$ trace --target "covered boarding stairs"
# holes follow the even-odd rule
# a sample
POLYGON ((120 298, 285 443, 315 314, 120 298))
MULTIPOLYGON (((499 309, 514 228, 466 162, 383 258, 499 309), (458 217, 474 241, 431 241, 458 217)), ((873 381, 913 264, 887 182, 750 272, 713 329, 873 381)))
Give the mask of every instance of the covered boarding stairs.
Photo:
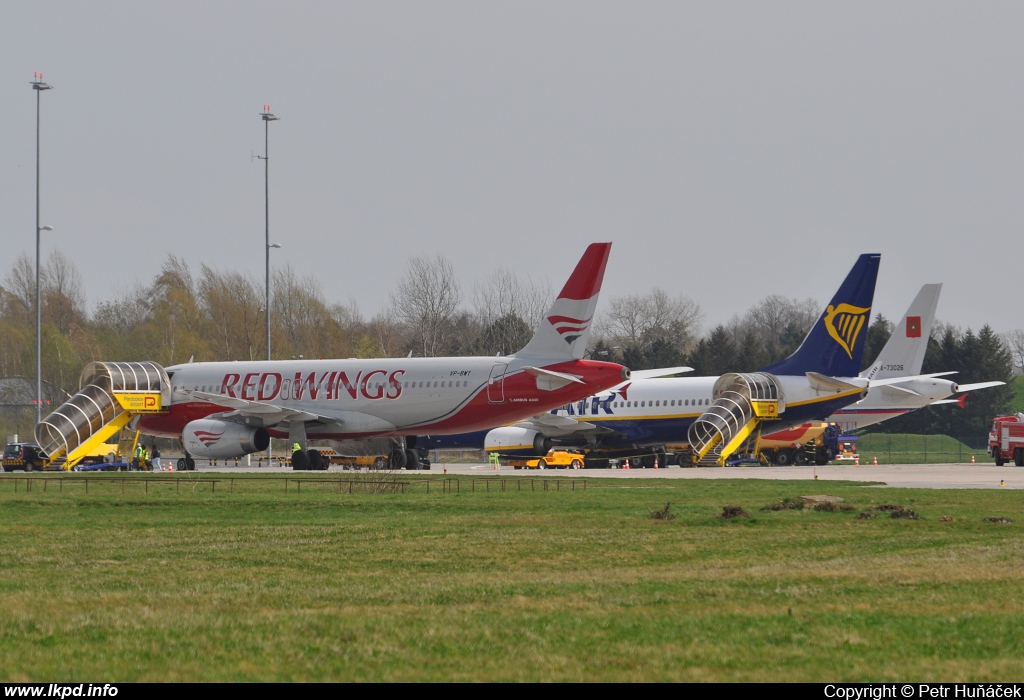
POLYGON ((138 414, 161 412, 170 402, 171 386, 169 376, 163 367, 153 362, 93 362, 85 367, 81 376, 79 392, 35 426, 36 441, 50 463, 65 457, 64 469, 69 470, 116 434, 121 433, 117 449, 110 447, 123 459, 130 458, 138 438, 138 431, 125 429, 138 414))
POLYGON ((753 436, 759 440, 761 425, 765 420, 777 420, 785 409, 781 389, 774 375, 764 373, 728 373, 720 377, 713 388, 713 403, 689 428, 688 437, 695 463, 699 463, 713 452, 716 457, 715 462, 720 466, 724 466, 726 460, 753 436))

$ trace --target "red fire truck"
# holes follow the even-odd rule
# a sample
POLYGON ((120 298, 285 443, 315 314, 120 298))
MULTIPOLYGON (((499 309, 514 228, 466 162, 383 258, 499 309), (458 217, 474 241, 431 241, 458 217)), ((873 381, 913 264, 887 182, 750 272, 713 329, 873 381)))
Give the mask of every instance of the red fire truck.
POLYGON ((1003 415, 995 417, 989 436, 989 451, 997 466, 1002 466, 1012 459, 1016 466, 1024 466, 1024 413, 1017 413, 1012 415, 1003 415))

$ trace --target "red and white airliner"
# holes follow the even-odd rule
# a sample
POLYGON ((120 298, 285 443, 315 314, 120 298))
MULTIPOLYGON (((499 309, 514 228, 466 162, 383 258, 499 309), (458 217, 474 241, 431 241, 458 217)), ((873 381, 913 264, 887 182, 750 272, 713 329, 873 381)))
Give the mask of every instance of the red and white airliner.
POLYGON ((629 377, 629 370, 617 364, 583 359, 611 246, 610 242, 591 244, 529 342, 521 351, 507 357, 471 357, 214 362, 188 363, 166 368, 171 381, 171 401, 166 413, 141 416, 139 427, 145 435, 180 438, 188 455, 215 459, 235 457, 267 449, 271 437, 286 438, 302 447, 292 458, 295 468, 323 468, 319 452, 307 449, 307 439, 392 441, 391 465, 400 468, 415 457, 413 436, 463 433, 518 421, 578 400, 616 385, 629 377))

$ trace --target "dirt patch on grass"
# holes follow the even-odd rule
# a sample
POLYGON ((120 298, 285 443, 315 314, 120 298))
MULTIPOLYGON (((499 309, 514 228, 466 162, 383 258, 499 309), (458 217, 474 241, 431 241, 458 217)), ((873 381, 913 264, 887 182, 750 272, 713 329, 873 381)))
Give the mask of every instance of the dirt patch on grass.
POLYGON ((651 511, 649 513, 651 519, 660 520, 671 520, 675 518, 675 514, 670 512, 670 502, 667 502, 663 508, 651 511))
POLYGON ((730 519, 738 517, 750 517, 748 513, 743 508, 739 506, 728 505, 723 507, 723 511, 721 517, 726 519, 730 519))
POLYGON ((894 519, 909 519, 914 520, 919 519, 919 515, 913 509, 902 509, 891 511, 890 517, 894 519))
POLYGON ((901 505, 885 504, 879 505, 871 506, 872 509, 885 512, 900 511, 904 510, 904 507, 901 505))
POLYGON ((803 509, 804 503, 801 499, 788 497, 778 501, 764 505, 760 510, 765 511, 798 510, 803 509))
POLYGON ((1004 517, 989 517, 982 519, 986 522, 1001 524, 1012 524, 1012 520, 1008 518, 1004 517))

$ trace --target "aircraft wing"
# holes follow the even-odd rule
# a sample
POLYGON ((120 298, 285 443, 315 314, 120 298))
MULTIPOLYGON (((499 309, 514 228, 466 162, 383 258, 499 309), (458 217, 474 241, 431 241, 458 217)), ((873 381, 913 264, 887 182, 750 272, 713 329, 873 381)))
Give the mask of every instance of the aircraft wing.
POLYGON ((272 427, 284 422, 300 421, 306 423, 320 423, 337 432, 357 433, 390 431, 396 429, 393 424, 375 416, 355 411, 340 411, 335 415, 323 415, 283 406, 252 401, 199 391, 189 392, 193 398, 229 409, 219 417, 228 420, 235 418, 244 419, 256 419, 261 427, 272 427))

